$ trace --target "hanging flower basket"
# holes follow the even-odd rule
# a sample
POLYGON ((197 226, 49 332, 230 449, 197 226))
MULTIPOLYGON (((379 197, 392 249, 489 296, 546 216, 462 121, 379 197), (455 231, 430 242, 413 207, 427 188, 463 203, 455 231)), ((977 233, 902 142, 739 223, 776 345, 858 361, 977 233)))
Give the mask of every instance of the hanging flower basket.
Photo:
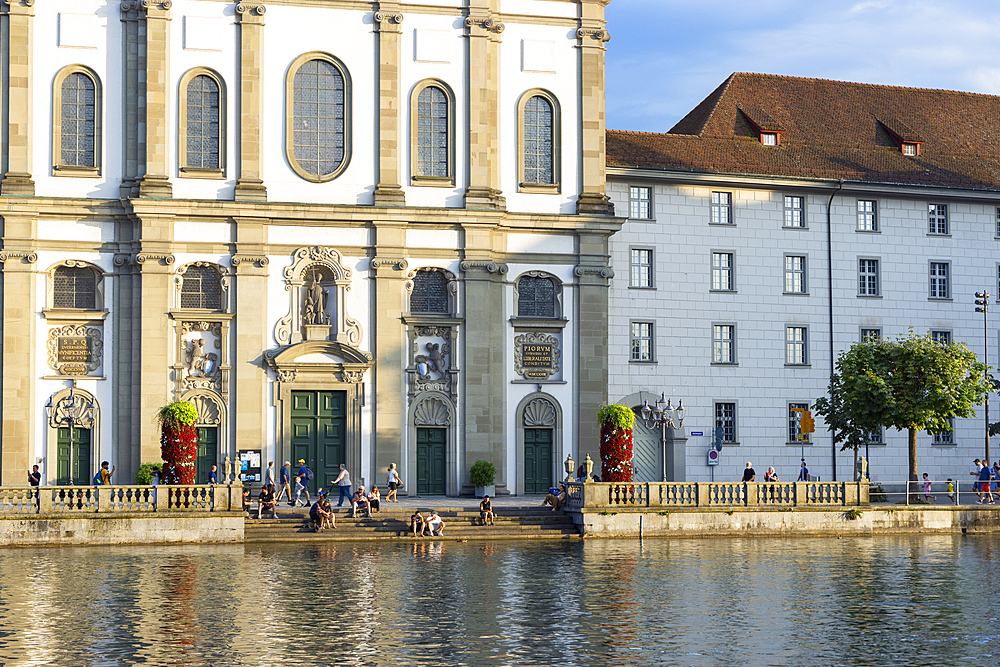
POLYGON ((193 484, 195 480, 195 462, 197 454, 197 444, 195 423, 198 417, 196 408, 188 401, 177 401, 161 408, 158 417, 161 428, 161 457, 165 463, 163 467, 162 483, 170 485, 182 485, 193 484))
POLYGON ((633 428, 635 416, 631 409, 620 405, 609 405, 601 408, 597 415, 601 430, 600 453, 602 464, 601 480, 605 482, 632 482, 634 473, 632 462, 633 454, 633 428))

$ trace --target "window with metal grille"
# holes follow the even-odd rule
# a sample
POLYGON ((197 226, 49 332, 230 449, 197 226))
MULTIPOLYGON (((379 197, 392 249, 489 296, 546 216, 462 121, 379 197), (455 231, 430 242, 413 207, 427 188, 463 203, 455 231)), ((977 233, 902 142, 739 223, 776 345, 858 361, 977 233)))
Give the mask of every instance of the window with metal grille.
POLYGON ((555 285, 552 279, 542 277, 524 276, 518 282, 518 317, 542 317, 549 318, 556 317, 556 294, 555 285))
POLYGON ((647 288, 653 286, 652 274, 653 260, 653 249, 645 249, 631 248, 630 277, 630 286, 647 288))
POLYGON ((61 166, 96 167, 96 140, 97 118, 96 84, 88 75, 78 72, 70 73, 63 81, 61 89, 60 124, 60 145, 61 166))
POLYGON ((181 308, 194 309, 222 310, 222 294, 220 274, 210 266, 191 266, 184 272, 181 293, 181 308))
POLYGON ((220 165, 220 91, 218 83, 211 77, 206 75, 197 75, 188 84, 186 94, 186 137, 185 166, 192 168, 219 169, 220 165))
POLYGON ((791 256, 789 255, 785 257, 785 281, 784 289, 785 293, 796 294, 804 294, 807 292, 806 271, 806 256, 791 256))
POLYGON ((56 268, 53 277, 53 308, 66 308, 96 310, 97 286, 97 274, 92 269, 61 266, 56 268))
MULTIPOLYGON (((809 410, 809 403, 791 403, 788 405, 789 411, 789 431, 788 442, 799 442, 800 421, 802 416, 801 410, 809 410)), ((810 442, 811 434, 802 434, 804 442, 810 442)))
POLYGON ((804 202, 804 197, 800 196, 784 196, 784 227, 805 227, 804 202))
POLYGON ((884 444, 883 432, 880 430, 866 434, 866 439, 868 444, 872 444, 879 445, 884 444))
POLYGON ((736 443, 736 403, 715 403, 715 424, 716 428, 722 428, 723 434, 723 442, 736 443))
POLYGON ((449 104, 447 94, 438 86, 428 86, 419 93, 417 104, 417 175, 421 176, 450 177, 449 124, 449 104))
POLYGON ((951 332, 946 330, 935 330, 931 332, 931 337, 933 341, 943 346, 947 346, 951 344, 951 332))
POLYGON ((928 204, 929 233, 945 235, 949 234, 948 214, 947 205, 941 204, 928 204))
POLYGON ((345 113, 345 81, 343 75, 334 64, 326 60, 315 59, 303 63, 294 75, 292 113, 293 156, 300 168, 308 174, 321 177, 334 173, 344 162, 346 151, 345 113))
POLYGON ((732 211, 732 194, 728 192, 712 192, 711 197, 711 215, 710 222, 713 224, 733 224, 732 211))
POLYGON ((949 287, 949 264, 946 262, 931 262, 929 266, 929 278, 930 282, 929 295, 932 298, 949 298, 950 294, 949 287))
POLYGON ((875 342, 880 341, 882 336, 881 329, 877 328, 862 328, 861 331, 860 339, 862 343, 875 342))
POLYGON ((450 313, 448 293, 448 279, 442 272, 430 270, 420 270, 413 276, 413 287, 410 298, 410 309, 412 313, 423 313, 446 314, 450 313))
POLYGON ((524 142, 523 153, 525 182, 531 184, 555 184, 554 167, 554 117, 552 104, 542 96, 532 96, 525 105, 523 115, 523 132, 524 142))
POLYGON ((952 431, 945 433, 932 434, 933 444, 946 444, 950 445, 955 443, 954 432, 954 418, 949 417, 947 420, 952 429, 952 431))
POLYGON ((630 361, 653 361, 653 322, 631 322, 631 350, 630 361))
POLYGON ((864 296, 877 296, 880 294, 879 275, 879 261, 876 259, 859 259, 859 295, 864 296))
POLYGON ((629 217, 633 219, 651 219, 651 187, 630 186, 629 207, 629 217))
POLYGON ((878 231, 877 204, 876 200, 858 200, 857 205, 857 229, 860 231, 878 231))

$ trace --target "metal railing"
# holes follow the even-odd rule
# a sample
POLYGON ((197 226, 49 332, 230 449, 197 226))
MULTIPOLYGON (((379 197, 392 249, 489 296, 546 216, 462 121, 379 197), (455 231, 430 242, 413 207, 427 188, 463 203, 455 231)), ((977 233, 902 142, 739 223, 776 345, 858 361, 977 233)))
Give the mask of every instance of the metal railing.
POLYGON ((242 511, 242 484, 226 485, 161 485, 157 486, 127 485, 93 486, 76 485, 32 487, 28 486, 0 486, 0 516, 49 514, 116 513, 190 512, 242 511))
POLYGON ((567 484, 568 499, 566 505, 567 509, 670 507, 741 507, 852 506, 868 504, 868 481, 862 482, 792 482, 784 483, 752 482, 748 483, 732 482, 725 483, 707 482, 629 483, 582 483, 572 482, 567 484))
POLYGON ((923 505, 927 504, 948 506, 953 505, 989 504, 989 497, 992 493, 994 503, 1000 506, 1000 481, 990 480, 990 493, 980 490, 980 485, 984 483, 977 480, 950 480, 953 490, 949 493, 948 488, 949 480, 928 480, 930 484, 929 494, 925 492, 923 479, 916 481, 872 481, 869 492, 870 503, 877 504, 923 505))

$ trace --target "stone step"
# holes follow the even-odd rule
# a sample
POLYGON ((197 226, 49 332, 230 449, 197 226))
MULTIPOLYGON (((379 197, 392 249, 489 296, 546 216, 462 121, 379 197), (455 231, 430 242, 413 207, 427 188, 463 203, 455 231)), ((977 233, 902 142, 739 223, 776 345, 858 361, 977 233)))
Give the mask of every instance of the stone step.
POLYGON ((278 533, 262 532, 247 533, 244 538, 248 542, 293 542, 331 539, 354 540, 415 540, 419 541, 445 539, 455 540, 559 538, 577 536, 578 532, 575 526, 567 526, 556 529, 542 530, 499 530, 495 528, 489 528, 477 531, 469 530, 447 530, 443 536, 434 536, 412 537, 408 531, 388 532, 380 532, 357 530, 327 529, 320 533, 304 531, 300 532, 286 532, 278 533))

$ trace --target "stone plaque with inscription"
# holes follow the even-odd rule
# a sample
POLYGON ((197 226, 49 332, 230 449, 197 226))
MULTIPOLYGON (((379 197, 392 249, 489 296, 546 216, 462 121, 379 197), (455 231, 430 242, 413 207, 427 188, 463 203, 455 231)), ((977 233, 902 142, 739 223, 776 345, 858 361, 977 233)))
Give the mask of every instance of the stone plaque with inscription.
POLYGON ((47 344, 49 366, 60 375, 81 376, 89 375, 100 368, 102 359, 103 345, 101 329, 84 325, 69 325, 50 329, 47 344))
POLYGON ((552 335, 541 333, 530 333, 514 337, 515 346, 514 353, 515 372, 520 375, 526 380, 547 380, 558 373, 560 360, 560 346, 559 339, 552 335))
POLYGON ((92 339, 81 336, 59 336, 57 339, 57 348, 56 359, 58 363, 64 363, 89 364, 92 358, 93 352, 92 339))

